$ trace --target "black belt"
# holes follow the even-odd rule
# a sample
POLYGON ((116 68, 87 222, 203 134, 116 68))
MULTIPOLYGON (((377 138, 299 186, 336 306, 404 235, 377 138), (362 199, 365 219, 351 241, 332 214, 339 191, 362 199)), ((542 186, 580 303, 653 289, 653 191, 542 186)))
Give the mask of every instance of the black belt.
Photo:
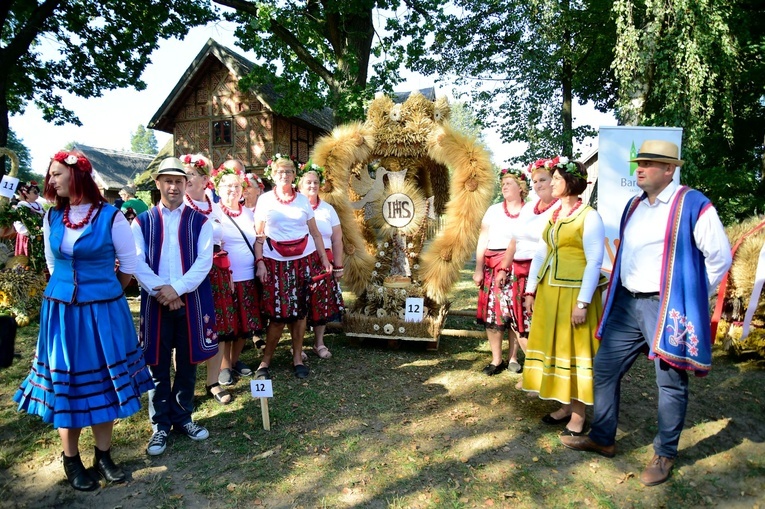
POLYGON ((637 292, 633 292, 625 288, 623 289, 632 297, 636 299, 646 299, 657 298, 660 296, 660 292, 651 292, 647 293, 637 292))

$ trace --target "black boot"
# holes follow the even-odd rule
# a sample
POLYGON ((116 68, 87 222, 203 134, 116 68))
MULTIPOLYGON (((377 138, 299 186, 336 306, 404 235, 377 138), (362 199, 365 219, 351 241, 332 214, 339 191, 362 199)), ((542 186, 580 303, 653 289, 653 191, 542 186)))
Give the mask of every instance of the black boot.
POLYGON ((110 449, 106 451, 102 451, 96 447, 95 448, 94 467, 104 479, 110 483, 121 483, 125 481, 126 477, 124 471, 114 463, 110 456, 110 449))
POLYGON ((63 464, 67 479, 72 487, 77 490, 84 491, 93 491, 99 487, 99 483, 92 478, 88 473, 81 460, 79 454, 73 457, 68 457, 62 452, 63 464))

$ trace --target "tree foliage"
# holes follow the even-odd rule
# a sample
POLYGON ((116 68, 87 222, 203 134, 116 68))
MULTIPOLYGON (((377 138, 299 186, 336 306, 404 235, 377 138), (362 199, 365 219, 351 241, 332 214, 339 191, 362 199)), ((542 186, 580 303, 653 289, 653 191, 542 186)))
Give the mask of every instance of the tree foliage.
POLYGON ((139 153, 156 155, 158 152, 158 143, 156 138, 152 129, 147 129, 140 123, 135 132, 131 134, 131 151, 139 153))
POLYGON ((123 87, 146 88, 140 77, 160 39, 185 36, 189 28, 214 19, 215 15, 205 0, 146 0, 139 2, 127 0, 6 0, 0 3, 0 111, 0 146, 5 146, 8 139, 8 118, 10 114, 21 114, 31 101, 41 110, 45 120, 60 125, 64 123, 80 124, 76 114, 63 105, 62 91, 82 97, 99 97, 102 91, 123 87))
POLYGON ((430 19, 439 13, 444 0, 265 0, 258 3, 246 0, 213 0, 217 4, 235 9, 226 18, 239 24, 236 32, 241 48, 254 52, 258 59, 257 67, 243 80, 242 87, 271 87, 281 99, 273 107, 283 115, 294 115, 303 111, 328 107, 334 109, 335 119, 338 123, 364 118, 364 104, 379 90, 391 91, 401 80, 399 73, 405 54, 405 40, 395 36, 387 38, 376 32, 375 17, 388 17, 387 26, 407 25, 407 32, 423 37, 431 30, 430 19))
MULTIPOLYGON (((31 167, 32 158, 29 150, 24 144, 22 139, 17 136, 13 130, 10 130, 8 134, 8 142, 6 147, 15 152, 19 160, 19 168, 17 177, 21 181, 27 182, 31 180, 41 181, 43 177, 42 171, 34 171, 31 167)), ((5 158, 5 174, 9 173, 11 169, 11 165, 10 158, 5 158)))
POLYGON ((574 142, 594 134, 588 127, 573 128, 574 102, 593 101, 599 110, 608 111, 614 104, 614 79, 610 68, 615 30, 609 1, 603 0, 453 0, 454 7, 437 18, 433 38, 412 40, 408 48, 408 64, 424 74, 437 74, 457 87, 471 89, 467 94, 479 117, 490 128, 496 128, 505 142, 526 142, 529 147, 523 158, 527 160, 556 153, 572 154, 574 142))
POLYGON ((762 170, 765 79, 765 63, 762 59, 765 29, 761 21, 765 12, 763 4, 733 0, 671 0, 664 2, 617 0, 614 5, 619 36, 615 48, 614 70, 619 84, 617 115, 626 124, 683 127, 683 182, 698 188, 711 198, 726 223, 758 210, 762 213, 765 197, 762 170))

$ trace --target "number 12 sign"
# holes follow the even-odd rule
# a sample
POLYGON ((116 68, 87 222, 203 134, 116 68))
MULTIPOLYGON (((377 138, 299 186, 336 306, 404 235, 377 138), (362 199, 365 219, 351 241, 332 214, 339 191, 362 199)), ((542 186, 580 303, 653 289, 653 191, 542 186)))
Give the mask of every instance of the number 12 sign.
POLYGON ((405 304, 405 322, 422 322, 424 315, 424 298, 408 297, 405 304))

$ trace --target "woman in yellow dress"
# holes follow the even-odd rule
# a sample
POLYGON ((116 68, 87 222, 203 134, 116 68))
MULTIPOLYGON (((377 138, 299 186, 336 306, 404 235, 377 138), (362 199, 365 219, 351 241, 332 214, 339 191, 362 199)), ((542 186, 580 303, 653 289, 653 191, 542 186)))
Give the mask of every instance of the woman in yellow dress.
POLYGON ((524 303, 529 312, 534 311, 528 343, 527 357, 523 372, 523 390, 537 392, 540 398, 560 401, 561 408, 541 419, 546 424, 567 424, 564 434, 579 435, 585 431, 585 406, 593 404, 593 361, 599 345, 594 335, 602 314, 601 287, 607 282, 600 272, 604 251, 604 227, 599 214, 580 200, 579 196, 587 187, 586 170, 581 163, 569 161, 565 156, 548 161, 552 171, 553 197, 560 198, 561 206, 553 214, 544 231, 537 251, 531 265, 524 303))

